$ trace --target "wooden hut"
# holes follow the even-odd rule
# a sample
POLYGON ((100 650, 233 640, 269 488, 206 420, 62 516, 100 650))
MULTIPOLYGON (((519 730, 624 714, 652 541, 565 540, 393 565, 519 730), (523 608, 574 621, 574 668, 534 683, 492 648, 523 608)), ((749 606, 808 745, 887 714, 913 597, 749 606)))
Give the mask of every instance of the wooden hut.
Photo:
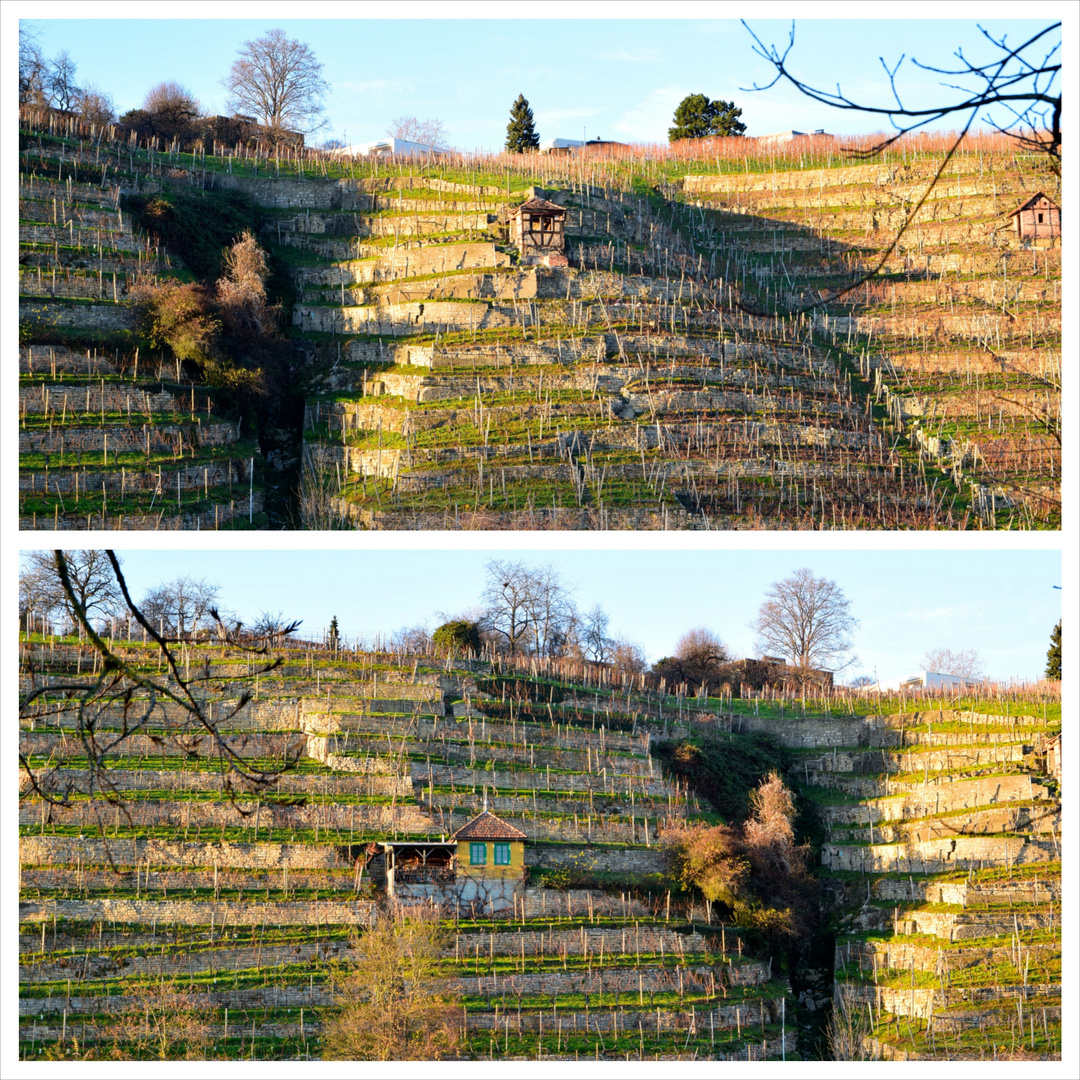
POLYGON ((541 198, 533 198, 509 211, 510 240, 519 250, 521 264, 551 266, 568 266, 565 254, 565 209, 541 198))
POLYGON ((1061 234, 1061 209, 1043 193, 1039 191, 1009 215, 1014 220, 1017 236, 1022 240, 1059 238, 1061 234))

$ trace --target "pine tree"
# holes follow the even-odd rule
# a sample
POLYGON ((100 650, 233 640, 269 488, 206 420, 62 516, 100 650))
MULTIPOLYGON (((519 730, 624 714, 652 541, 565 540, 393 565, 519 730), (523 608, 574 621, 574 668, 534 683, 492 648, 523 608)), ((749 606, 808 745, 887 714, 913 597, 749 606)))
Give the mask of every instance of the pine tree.
POLYGON ((339 646, 339 625, 336 615, 333 615, 330 625, 328 636, 328 645, 331 650, 336 652, 339 646))
POLYGON ((1047 663, 1045 675, 1046 679, 1061 680, 1061 624, 1060 620, 1051 633, 1051 643, 1047 655, 1047 663))
POLYGON ((506 149, 511 152, 520 153, 529 150, 536 150, 539 146, 539 137, 535 130, 533 113, 528 102, 520 93, 511 109, 510 120, 507 129, 506 149))
POLYGON ((745 132, 747 126, 738 119, 743 111, 732 103, 718 99, 712 102, 705 94, 692 94, 683 99, 674 113, 674 126, 669 129, 669 141, 696 138, 738 136, 745 132))

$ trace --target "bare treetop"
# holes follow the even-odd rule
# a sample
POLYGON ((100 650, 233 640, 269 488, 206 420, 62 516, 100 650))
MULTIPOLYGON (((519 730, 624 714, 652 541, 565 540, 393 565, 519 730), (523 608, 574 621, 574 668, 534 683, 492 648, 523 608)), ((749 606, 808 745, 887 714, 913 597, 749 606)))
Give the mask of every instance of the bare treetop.
POLYGON ((960 650, 954 651, 947 648, 935 648, 927 650, 922 659, 922 666, 925 671, 976 681, 982 680, 985 676, 981 658, 977 650, 960 650))
POLYGON ((174 81, 165 81, 154 86, 147 93, 142 106, 143 110, 152 116, 166 131, 176 131, 200 116, 200 106, 198 101, 189 89, 174 81))
POLYGON ((529 650, 536 656, 556 656, 561 654, 570 636, 577 629, 578 617, 571 592, 552 566, 531 567, 524 563, 505 560, 491 560, 485 566, 488 578, 481 598, 485 607, 483 629, 493 634, 511 654, 529 650), (526 645, 531 639, 531 651, 526 645))
POLYGON ((414 116, 400 116, 392 119, 386 133, 388 136, 432 147, 443 147, 448 139, 448 133, 442 121, 436 118, 420 119, 414 116))
POLYGON ((69 588, 64 587, 58 570, 55 552, 35 551, 29 553, 26 565, 20 575, 20 597, 26 608, 47 619, 61 613, 70 625, 77 625, 77 611, 82 610, 91 621, 106 618, 121 611, 121 597, 106 552, 94 549, 79 549, 62 552, 69 588))
POLYGON ((283 30, 275 28, 262 37, 244 43, 224 83, 228 93, 228 107, 239 113, 256 115, 266 126, 276 130, 293 129, 308 132, 319 128, 317 121, 323 110, 322 99, 330 86, 322 77, 322 65, 308 45, 288 38, 283 30))
POLYGON ((850 614, 850 603, 835 582, 815 577, 809 568, 800 568, 790 577, 772 585, 752 627, 756 631, 760 652, 781 655, 793 664, 807 678, 813 669, 838 670, 852 662, 847 656, 852 647, 851 636, 859 621, 850 614))

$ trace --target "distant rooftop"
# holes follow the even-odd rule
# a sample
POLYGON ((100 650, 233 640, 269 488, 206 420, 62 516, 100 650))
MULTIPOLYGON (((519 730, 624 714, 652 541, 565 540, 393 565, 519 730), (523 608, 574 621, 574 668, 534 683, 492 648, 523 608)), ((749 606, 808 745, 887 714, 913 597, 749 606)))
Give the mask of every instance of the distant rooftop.
POLYGON ((832 138, 833 136, 827 133, 822 129, 816 129, 810 133, 791 129, 759 136, 754 136, 758 141, 767 142, 785 143, 807 138, 821 137, 832 138))

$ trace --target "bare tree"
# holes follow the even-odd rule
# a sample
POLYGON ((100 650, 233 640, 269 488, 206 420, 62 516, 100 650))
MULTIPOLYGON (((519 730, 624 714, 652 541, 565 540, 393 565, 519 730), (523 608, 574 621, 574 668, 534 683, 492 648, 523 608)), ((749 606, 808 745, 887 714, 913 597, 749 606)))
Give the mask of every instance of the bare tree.
POLYGON ((954 676, 973 681, 981 681, 985 676, 981 658, 977 650, 963 650, 953 651, 947 648, 928 649, 922 658, 921 663, 925 671, 954 676))
POLYGON ((560 575, 550 563, 532 570, 535 586, 532 607, 531 627, 534 655, 552 657, 563 655, 578 637, 579 618, 572 594, 560 575))
POLYGON ((612 641, 609 659, 615 669, 620 672, 629 675, 638 675, 646 670, 646 657, 642 646, 636 642, 623 635, 617 635, 612 641))
POLYGON ((200 104, 192 92, 177 82, 169 80, 161 82, 150 89, 145 96, 142 108, 151 118, 157 131, 166 135, 174 135, 200 116, 200 104))
POLYGON ((47 64, 46 85, 50 103, 59 110, 72 111, 79 94, 79 87, 75 84, 76 63, 66 50, 62 50, 47 64))
POLYGON ((48 104, 48 88, 47 84, 48 64, 41 50, 39 40, 40 26, 20 19, 19 30, 19 104, 42 106, 48 104))
POLYGON ((720 665, 729 661, 731 657, 727 647, 716 634, 706 628, 698 627, 685 632, 676 643, 675 655, 682 663, 690 680, 700 682, 715 678, 720 665))
MULTIPOLYGON (((298 622, 288 620, 282 612, 263 611, 251 626, 246 629, 246 633, 252 638, 269 643, 279 643, 284 639, 290 636, 299 626, 298 622)), ((216 620, 221 621, 220 615, 216 620)))
POLYGON ((336 1013, 325 1022, 322 1041, 324 1058, 332 1060, 382 1060, 386 1061, 435 1060, 455 1055, 461 1039, 460 1007, 455 996, 439 987, 439 963, 445 939, 436 908, 389 904, 379 910, 376 924, 352 939, 346 968, 335 998, 336 1013))
POLYGON ((208 629, 217 623, 214 613, 219 594, 219 587, 205 580, 183 575, 170 582, 165 582, 151 588, 143 598, 140 607, 144 616, 154 624, 162 636, 174 638, 186 638, 201 629, 208 629))
POLYGON ((491 560, 485 564, 487 582, 480 598, 485 610, 482 628, 490 633, 509 653, 514 654, 520 651, 532 626, 537 587, 531 569, 523 563, 503 560, 491 560))
POLYGON ((511 655, 526 650, 538 656, 560 656, 576 632, 578 617, 571 592, 558 573, 551 565, 532 567, 522 562, 491 560, 485 566, 489 578, 481 597, 486 612, 481 627, 490 633, 511 655), (527 641, 531 647, 525 650, 527 641))
MULTIPOLYGON (((301 751, 284 752, 281 767, 265 768, 249 763, 227 734, 230 721, 246 707, 253 695, 246 689, 229 702, 212 700, 207 689, 213 677, 208 662, 193 665, 177 656, 168 640, 134 602, 114 552, 101 552, 112 571, 111 587, 118 592, 153 653, 158 664, 146 664, 147 652, 116 647, 96 630, 65 551, 51 553, 65 604, 72 612, 96 659, 84 674, 43 676, 32 646, 23 655, 20 696, 20 762, 24 778, 20 798, 36 798, 52 808, 69 809, 77 800, 86 798, 104 836, 103 805, 119 807, 124 803, 123 789, 111 780, 112 765, 123 758, 130 740, 141 734, 186 756, 217 758, 224 792, 233 800, 239 791, 259 790, 274 783, 281 771, 294 765, 301 751)), ((254 659, 248 678, 277 669, 282 660, 269 657, 266 648, 245 648, 244 653, 254 659)), ((226 645, 238 644, 230 633, 219 626, 219 636, 226 645)))
POLYGON ((591 659, 598 662, 604 662, 609 659, 609 655, 614 643, 608 632, 609 628, 609 616, 598 602, 584 617, 582 633, 584 644, 591 659))
POLYGON ((244 114, 253 114, 274 131, 293 129, 306 132, 318 129, 317 119, 323 111, 322 98, 330 87, 322 77, 322 65, 308 45, 289 39, 283 30, 274 28, 263 37, 244 42, 225 82, 230 108, 244 114))
POLYGON ((701 627, 689 630, 677 641, 674 655, 660 660, 653 667, 654 675, 664 678, 669 687, 684 683, 694 690, 703 685, 707 688, 714 686, 721 677, 721 666, 730 660, 730 653, 719 637, 709 630, 701 627))
POLYGON ((400 116, 392 119, 385 134, 399 139, 442 149, 448 138, 448 133, 441 119, 419 119, 414 116, 400 116))
POLYGON ((426 625, 421 624, 417 625, 400 627, 391 634, 391 643, 394 649, 412 655, 430 655, 433 650, 432 636, 426 625))
POLYGON ((812 681, 817 669, 840 670, 854 660, 848 657, 852 647, 851 636, 859 621, 850 614, 850 603, 836 583, 814 575, 809 568, 801 568, 788 578, 772 584, 752 626, 757 635, 760 652, 781 655, 797 669, 803 682, 812 681))
POLYGON ((70 588, 65 590, 54 552, 33 551, 28 554, 20 579, 20 594, 33 604, 39 614, 46 615, 61 611, 74 629, 78 625, 77 610, 83 610, 91 622, 117 614, 121 607, 121 599, 107 554, 103 551, 91 549, 63 551, 70 588))
POLYGON ((108 124, 114 121, 116 117, 115 107, 112 97, 106 92, 91 84, 86 84, 79 91, 76 97, 74 105, 75 109, 84 120, 96 124, 108 124))

